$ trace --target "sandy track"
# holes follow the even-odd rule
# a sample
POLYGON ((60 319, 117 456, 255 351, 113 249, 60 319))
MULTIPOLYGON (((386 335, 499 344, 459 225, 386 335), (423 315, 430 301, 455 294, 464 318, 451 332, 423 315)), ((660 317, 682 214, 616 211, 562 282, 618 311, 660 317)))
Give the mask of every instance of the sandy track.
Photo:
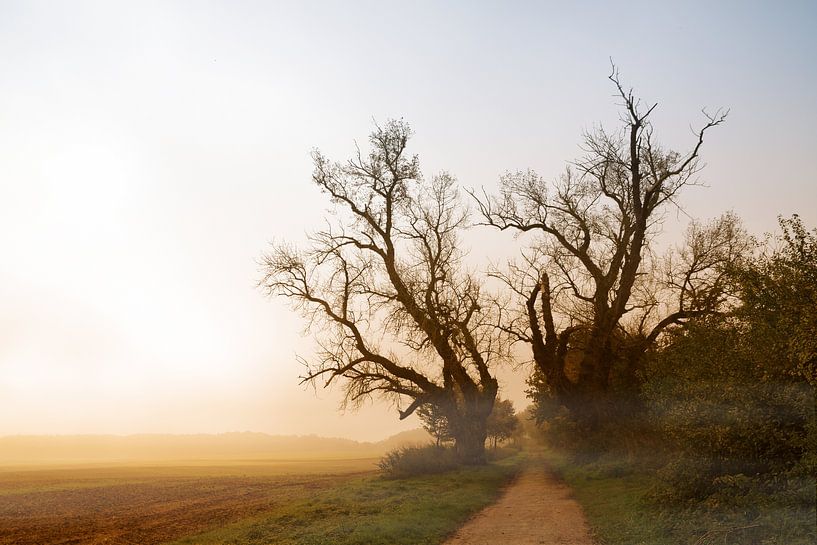
POLYGON ((497 502, 480 512, 450 538, 444 545, 594 545, 582 508, 572 497, 570 489, 542 467, 541 463, 536 463, 511 484, 497 502))

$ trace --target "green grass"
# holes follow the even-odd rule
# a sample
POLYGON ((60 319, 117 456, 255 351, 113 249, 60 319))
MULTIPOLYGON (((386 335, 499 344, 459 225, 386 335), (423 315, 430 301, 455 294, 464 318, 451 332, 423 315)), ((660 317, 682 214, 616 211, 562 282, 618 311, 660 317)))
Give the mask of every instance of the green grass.
POLYGON ((225 544, 235 545, 288 544, 309 545, 327 544, 340 545, 364 544, 371 545, 408 545, 439 544, 473 514, 494 501, 503 487, 519 470, 524 462, 523 456, 519 455, 486 466, 466 468, 436 475, 392 480, 374 476, 353 479, 330 489, 317 491, 312 495, 285 503, 262 515, 215 530, 176 541, 172 545, 205 545, 225 544))
POLYGON ((596 538, 603 545, 810 545, 817 542, 817 532, 814 505, 791 505, 781 498, 766 498, 765 503, 750 510, 726 509, 675 509, 661 508, 648 500, 648 494, 652 485, 651 476, 637 465, 625 462, 612 462, 581 465, 573 463, 563 454, 548 450, 544 456, 547 463, 572 487, 575 496, 583 508, 596 538))
POLYGON ((544 454, 546 461, 573 490, 576 498, 582 506, 596 538, 605 545, 677 545, 677 541, 668 540, 668 536, 662 535, 665 524, 659 511, 643 499, 649 484, 648 476, 629 472, 626 468, 599 470, 599 468, 572 464, 564 454, 548 451, 544 454))

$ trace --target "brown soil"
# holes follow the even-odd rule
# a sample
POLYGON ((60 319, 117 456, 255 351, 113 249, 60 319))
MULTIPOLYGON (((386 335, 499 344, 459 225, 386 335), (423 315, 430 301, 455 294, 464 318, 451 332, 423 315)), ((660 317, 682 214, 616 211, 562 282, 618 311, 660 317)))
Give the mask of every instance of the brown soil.
POLYGON ((50 472, 30 472, 15 474, 0 474, 0 544, 5 545, 113 545, 153 545, 173 540, 265 512, 277 505, 308 494, 318 489, 335 486, 354 474, 338 475, 167 475, 161 470, 128 470, 112 471, 101 482, 86 477, 91 471, 80 472, 84 478, 69 478, 70 472, 60 472, 59 477, 50 472))
POLYGON ((537 463, 525 472, 508 487, 500 499, 474 517, 449 540, 444 545, 594 545, 582 508, 572 497, 569 488, 537 463))

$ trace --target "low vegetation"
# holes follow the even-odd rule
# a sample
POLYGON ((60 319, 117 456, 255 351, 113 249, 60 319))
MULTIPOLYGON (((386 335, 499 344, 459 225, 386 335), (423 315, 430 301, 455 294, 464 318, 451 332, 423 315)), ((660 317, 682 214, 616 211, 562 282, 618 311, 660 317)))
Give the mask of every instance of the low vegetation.
POLYGON ((750 505, 738 505, 730 501, 718 505, 702 504, 695 506, 673 505, 654 501, 655 485, 654 473, 644 470, 653 460, 622 460, 616 457, 607 457, 591 462, 577 462, 564 452, 550 451, 546 457, 549 463, 573 490, 576 497, 584 509, 592 529, 602 545, 747 545, 751 544, 776 545, 807 545, 817 542, 812 481, 810 494, 797 499, 780 494, 755 498, 756 502, 750 505))
MULTIPOLYGON (((390 451, 379 461, 378 466, 385 478, 403 478, 424 475, 431 475, 450 471, 459 468, 461 464, 453 447, 434 445, 420 446, 406 446, 390 451)), ((493 447, 486 452, 486 458, 491 461, 497 461, 521 454, 521 449, 512 445, 506 445, 501 447, 493 447)))
POLYGON ((440 473, 455 469, 459 464, 453 449, 444 446, 429 445, 425 446, 407 446, 389 452, 377 464, 385 476, 391 478, 403 478, 413 476, 440 473))
POLYGON ((362 477, 298 500, 279 505, 260 516, 239 522, 217 530, 176 541, 172 545, 257 545, 273 543, 280 545, 303 545, 331 543, 335 545, 365 544, 370 545, 406 545, 439 544, 470 516, 495 500, 504 485, 517 473, 523 461, 520 455, 482 466, 470 466, 430 476, 419 476, 402 479, 386 479, 376 476, 362 477))

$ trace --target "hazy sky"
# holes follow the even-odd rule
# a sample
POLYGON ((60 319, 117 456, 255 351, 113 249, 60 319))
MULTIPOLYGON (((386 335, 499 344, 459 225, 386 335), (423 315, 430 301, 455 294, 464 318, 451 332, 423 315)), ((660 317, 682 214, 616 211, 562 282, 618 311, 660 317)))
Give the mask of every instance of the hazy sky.
MULTIPOLYGON (((618 115, 607 77, 611 55, 620 67, 623 80, 648 101, 657 101, 656 134, 669 145, 685 149, 702 107, 732 107, 728 124, 713 131, 704 151, 706 188, 694 188, 682 199, 690 215, 707 218, 733 208, 755 233, 774 229, 777 214, 800 213, 810 226, 817 225, 817 172, 811 164, 817 152, 817 2, 351 2, 25 2, 0 2, 0 434, 264 431, 274 433, 316 433, 372 440, 418 424, 413 420, 397 424, 396 413, 379 404, 356 413, 337 414, 337 395, 300 388, 295 353, 308 356, 312 341, 300 335, 302 322, 280 301, 266 300, 254 287, 259 277, 257 259, 272 239, 302 240, 304 232, 318 225, 327 203, 311 185, 309 151, 317 146, 331 157, 345 159, 355 138, 364 142, 374 120, 403 116, 416 130, 414 146, 427 173, 448 169, 465 185, 492 187, 502 171, 531 167, 552 178, 577 154, 580 132, 598 122, 613 125, 618 115)), ((504 373, 508 394, 522 405, 521 374, 504 373)), ((486 237, 485 248, 497 247, 497 238, 479 231, 468 238, 486 237)))

